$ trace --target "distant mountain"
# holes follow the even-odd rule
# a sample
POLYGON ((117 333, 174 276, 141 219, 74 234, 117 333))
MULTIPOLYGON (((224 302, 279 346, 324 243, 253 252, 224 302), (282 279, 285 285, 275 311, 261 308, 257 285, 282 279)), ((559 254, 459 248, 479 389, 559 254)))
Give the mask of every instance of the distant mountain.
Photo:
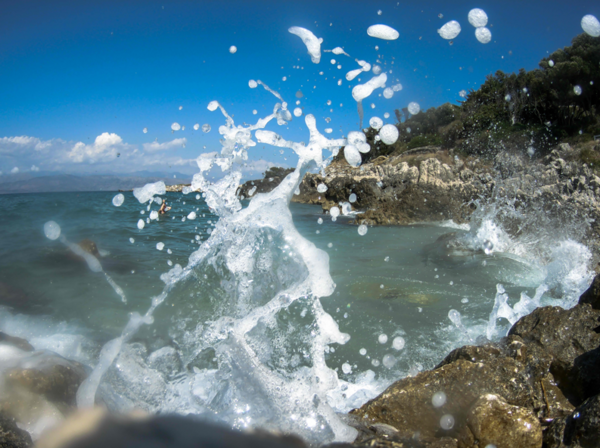
POLYGON ((118 175, 101 175, 79 176, 67 174, 59 174, 55 175, 44 175, 35 177, 31 176, 21 176, 17 179, 13 178, 7 181, 5 177, 0 184, 0 194, 51 192, 86 191, 107 191, 128 190, 145 185, 150 182, 164 181, 168 185, 179 183, 185 183, 190 181, 190 176, 180 175, 175 178, 158 176, 150 177, 135 175, 122 176, 118 175))

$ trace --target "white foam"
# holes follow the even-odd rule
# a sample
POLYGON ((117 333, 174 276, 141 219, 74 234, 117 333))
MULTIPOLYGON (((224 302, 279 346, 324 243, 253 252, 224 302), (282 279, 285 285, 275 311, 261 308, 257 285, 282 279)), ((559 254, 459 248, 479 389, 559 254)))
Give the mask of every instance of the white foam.
POLYGON ((308 53, 311 57, 312 62, 316 64, 320 63, 321 53, 321 44, 324 40, 322 38, 318 38, 310 31, 304 28, 295 26, 289 28, 288 31, 292 34, 296 35, 301 38, 303 42, 306 46, 308 53))
POLYGON ((159 181, 154 183, 149 183, 140 188, 134 188, 133 193, 134 197, 141 203, 146 203, 154 199, 154 195, 162 195, 166 194, 166 186, 163 181, 159 181))

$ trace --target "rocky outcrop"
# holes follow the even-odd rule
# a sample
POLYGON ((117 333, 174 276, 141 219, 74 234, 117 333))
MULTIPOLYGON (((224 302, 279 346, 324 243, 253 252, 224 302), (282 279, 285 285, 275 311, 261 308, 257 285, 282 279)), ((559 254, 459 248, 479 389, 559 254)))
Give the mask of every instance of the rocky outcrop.
POLYGON ((481 447, 491 444, 497 447, 542 447, 542 438, 545 447, 598 446, 600 428, 600 310, 596 310, 588 303, 581 303, 568 311, 558 307, 540 307, 518 321, 511 329, 507 337, 496 343, 488 343, 481 346, 465 346, 453 351, 435 368, 401 380, 393 384, 379 396, 350 413, 359 420, 354 424, 358 428, 370 428, 385 427, 388 435, 372 430, 368 437, 364 430, 356 443, 360 445, 369 440, 368 446, 387 446, 391 434, 398 439, 446 440, 450 437, 459 448, 481 447))
POLYGON ((237 195, 242 198, 247 199, 253 197, 255 194, 269 192, 279 185, 284 178, 295 170, 292 168, 287 168, 272 167, 264 173, 264 179, 248 181, 241 185, 237 191, 237 195))

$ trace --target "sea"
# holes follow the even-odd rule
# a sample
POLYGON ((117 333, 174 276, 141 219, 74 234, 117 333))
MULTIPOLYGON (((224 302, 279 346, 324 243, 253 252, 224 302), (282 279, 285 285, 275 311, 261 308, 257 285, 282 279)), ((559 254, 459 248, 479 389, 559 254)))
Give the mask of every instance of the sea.
MULTIPOLYGON (((535 241, 548 249, 542 252, 507 234, 485 206, 471 225, 443 222, 396 226, 367 227, 365 235, 352 223, 355 215, 340 215, 335 220, 319 206, 291 203, 291 222, 302 238, 303 249, 289 238, 292 230, 272 225, 258 237, 243 226, 217 232, 221 218, 212 212, 202 194, 162 193, 171 210, 155 219, 159 201, 141 204, 130 192, 123 192, 122 205, 117 192, 72 192, 0 195, 0 331, 26 339, 38 350, 52 352, 84 364, 90 373, 99 365, 107 342, 119 340, 119 351, 110 359, 90 399, 118 413, 140 408, 149 412, 196 415, 237 428, 260 427, 295 432, 314 443, 352 439, 352 432, 338 416, 376 396, 394 381, 434 367, 455 347, 501 339, 518 317, 542 305, 573 306, 592 280, 589 249, 576 240, 535 241), (297 252, 313 250, 320 254, 314 268, 326 281, 329 274, 333 288, 301 289, 312 262, 302 264, 297 252), (137 316, 147 316, 141 326, 123 339, 124 328, 137 316), (90 246, 92 241, 97 249, 89 258, 73 247, 90 246), (233 241, 251 241, 248 245, 235 245, 233 241)), ((28 427, 36 436, 49 423, 28 427)), ((261 213, 288 213, 274 207, 261 213)))

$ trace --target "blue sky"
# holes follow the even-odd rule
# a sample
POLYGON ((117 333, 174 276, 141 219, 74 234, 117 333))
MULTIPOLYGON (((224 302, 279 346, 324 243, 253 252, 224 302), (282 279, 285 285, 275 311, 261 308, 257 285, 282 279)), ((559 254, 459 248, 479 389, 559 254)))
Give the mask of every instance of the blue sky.
MULTIPOLYGON (((293 110, 298 89, 304 94, 298 107, 316 116, 319 129, 330 128, 334 139, 358 128, 358 116, 350 88, 373 77, 372 71, 348 83, 344 74, 358 67, 355 58, 379 65, 388 73, 388 86, 401 82, 403 89, 390 99, 382 98, 380 88, 365 100, 365 119, 390 113, 389 122, 395 122, 394 111, 415 100, 422 109, 460 100, 459 90, 479 87, 489 72, 536 68, 541 57, 568 44, 581 31, 580 20, 586 13, 600 17, 599 1, 433 1, 429 2, 381 1, 178 1, 128 0, 44 1, 22 0, 0 3, 0 171, 7 176, 16 166, 20 172, 35 169, 80 173, 96 173, 173 170, 192 174, 196 169, 189 163, 202 152, 219 150, 218 127, 224 122, 221 114, 205 108, 211 100, 219 100, 238 123, 251 122, 270 113, 277 100, 263 89, 249 89, 248 80, 258 78, 282 95, 293 110), (303 26, 322 39, 321 50, 342 46, 351 57, 323 52, 320 64, 313 64, 301 39, 287 31, 290 26, 303 26), (478 42, 466 17, 470 9, 477 7, 486 10, 493 41, 485 45, 478 42), (379 23, 391 26, 401 34, 396 41, 386 41, 367 36, 367 27, 379 23), (436 31, 449 20, 457 20, 463 29, 451 46, 436 31), (195 123, 211 125, 210 133, 192 130, 195 123), (185 126, 184 131, 171 132, 173 121, 185 126), (238 46, 235 54, 228 52, 231 45, 238 46)), ((278 148, 258 146, 251 151, 252 165, 259 173, 269 164, 294 165, 291 153, 280 154, 278 148)), ((295 118, 286 126, 270 126, 288 140, 303 141, 309 137, 302 118, 295 118)))

